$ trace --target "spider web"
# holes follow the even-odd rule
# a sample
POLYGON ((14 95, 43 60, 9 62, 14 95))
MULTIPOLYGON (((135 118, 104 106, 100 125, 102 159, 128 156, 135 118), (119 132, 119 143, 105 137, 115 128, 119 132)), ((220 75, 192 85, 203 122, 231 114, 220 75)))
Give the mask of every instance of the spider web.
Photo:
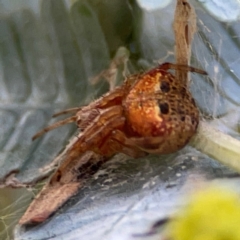
MULTIPOLYGON (((194 56, 193 63, 197 58, 197 62, 209 73, 209 78, 205 80, 205 82, 197 80, 196 87, 192 94, 196 94, 197 100, 204 114, 212 117, 214 126, 225 132, 232 134, 236 137, 239 133, 239 106, 240 100, 238 92, 239 92, 239 72, 238 68, 239 58, 236 52, 239 51, 239 37, 237 23, 239 21, 229 22, 219 22, 219 20, 215 18, 206 18, 209 14, 203 10, 197 4, 196 9, 199 18, 198 25, 199 30, 198 37, 194 42, 193 47, 194 56), (200 96, 203 101, 200 104, 200 96), (197 92, 201 93, 198 98, 197 92)), ((228 10, 226 5, 226 11, 228 10)))
POLYGON ((4 188, 6 189, 0 189, 0 197, 1 195, 0 202, 0 214, 1 218, 0 219, 0 239, 9 240, 13 239, 13 230, 18 221, 18 220, 24 212, 26 207, 29 203, 29 201, 33 199, 37 190, 30 189, 28 190, 24 188, 18 189, 4 188))
MULTIPOLYGON (((60 239, 72 239, 76 236, 92 239, 106 238, 111 239, 131 239, 132 233, 145 232, 154 220, 168 215, 176 210, 187 190, 197 188, 199 183, 209 178, 223 177, 234 173, 191 148, 188 147, 178 153, 167 156, 152 156, 148 158, 133 160, 120 155, 101 169, 81 192, 75 196, 48 222, 41 226, 37 226, 27 231, 21 231, 15 230, 15 239, 60 239)), ((212 16, 197 2, 192 2, 196 10, 198 18, 198 32, 195 36, 192 48, 193 51, 191 65, 206 70, 209 74, 207 79, 192 73, 192 80, 191 89, 204 118, 209 120, 213 126, 238 138, 240 129, 239 124, 240 83, 239 79, 239 21, 227 22, 222 22, 212 16)), ((54 61, 56 70, 50 79, 59 79, 60 83, 53 94, 48 89, 53 89, 56 83, 48 84, 44 83, 43 90, 48 92, 42 98, 46 97, 46 101, 41 100, 29 103, 29 97, 21 106, 15 97, 13 101, 6 100, 6 90, 1 92, 1 110, 9 110, 20 108, 17 116, 12 116, 12 126, 8 119, 3 122, 7 130, 1 135, 13 136, 11 141, 3 140, 1 156, 8 160, 1 163, 5 171, 19 169, 23 170, 16 175, 20 182, 26 182, 31 181, 40 174, 38 169, 50 162, 67 142, 68 138, 74 131, 67 126, 52 132, 39 142, 32 144, 30 139, 33 134, 47 123, 53 111, 66 105, 73 105, 80 96, 76 92, 74 79, 68 86, 64 85, 63 66, 66 62, 56 61, 61 54, 56 49, 54 61), (20 133, 12 130, 14 125, 26 133, 29 140, 19 147, 16 142, 24 139, 20 133), (38 109, 33 114, 26 115, 23 107, 38 109), (67 97, 72 91, 75 95, 71 100, 67 97), (53 107, 51 102, 58 102, 53 107), (30 122, 23 121, 24 117, 30 122), (20 159, 25 160, 17 164, 20 159)), ((119 12, 128 13, 133 12, 133 41, 128 45, 132 56, 128 69, 141 70, 160 62, 174 62, 174 37, 172 29, 173 13, 175 2, 171 1, 167 7, 149 10, 142 5, 127 4, 119 6, 119 12)), ((33 188, 28 190, 22 189, 0 189, 0 210, 1 222, 0 239, 13 239, 12 232, 13 228, 37 189, 33 188)), ((103 42, 100 49, 87 49, 95 53, 85 60, 88 68, 84 70, 86 76, 91 77, 90 71, 95 74, 108 65, 109 57, 107 53, 102 57, 107 47, 109 52, 115 52, 119 43, 129 43, 125 33, 117 34, 108 29, 109 33, 105 32, 94 36, 103 42), (103 58, 106 62, 95 63, 103 58)), ((82 98, 87 101, 107 89, 106 85, 103 81, 93 87, 88 83, 82 98)), ((15 1, 18 7, 10 6, 7 12, 13 21, 12 12, 22 10, 23 6, 19 6, 19 1, 15 1)), ((38 1, 34 6, 34 14, 39 15, 43 7, 38 1)), ((76 55, 70 53, 71 62, 77 61, 76 68, 82 67, 76 55)), ((93 9, 88 4, 82 5, 86 7, 81 14, 90 13, 86 10, 93 9)), ((31 1, 24 1, 24 8, 30 8, 31 1)), ((109 15, 110 20, 117 27, 118 22, 109 15)), ((72 6, 70 1, 66 1, 70 11, 72 6)), ((122 25, 129 26, 128 18, 122 25)), ((85 78, 79 73, 75 73, 79 78, 85 78)), ((1 0, 1 5, 9 2, 1 0)), ((3 79, 2 85, 7 88, 3 79)), ((65 11, 57 9, 61 14, 65 11)), ((41 87, 35 86, 35 91, 41 87)), ((12 95, 17 95, 17 89, 12 95)), ((94 15, 91 20, 98 18, 94 15)), ((23 41, 20 33, 19 40, 23 41)), ((99 29, 94 25, 94 30, 99 29)), ((37 95, 42 95, 40 90, 37 95)), ((64 37, 58 34, 58 38, 64 37)))

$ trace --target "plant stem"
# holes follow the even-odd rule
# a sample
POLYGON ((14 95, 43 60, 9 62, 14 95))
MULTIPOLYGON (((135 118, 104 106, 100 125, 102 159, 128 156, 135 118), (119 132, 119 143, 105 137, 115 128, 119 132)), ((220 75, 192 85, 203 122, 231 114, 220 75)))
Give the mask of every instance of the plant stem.
POLYGON ((216 129, 215 129, 207 123, 203 121, 201 121, 198 130, 198 132, 194 137, 190 144, 190 145, 218 161, 230 167, 239 172, 240 172, 240 141, 216 129))

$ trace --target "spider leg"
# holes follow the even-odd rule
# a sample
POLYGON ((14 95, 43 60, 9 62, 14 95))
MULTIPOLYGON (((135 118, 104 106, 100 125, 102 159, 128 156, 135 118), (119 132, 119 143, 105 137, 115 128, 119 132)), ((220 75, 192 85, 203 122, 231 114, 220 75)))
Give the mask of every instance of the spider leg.
POLYGON ((109 107, 114 106, 121 104, 124 97, 133 84, 140 75, 141 74, 136 74, 134 75, 126 78, 126 79, 122 86, 115 87, 115 89, 108 92, 98 99, 91 103, 87 106, 84 107, 85 110, 96 108, 104 109, 109 107))
MULTIPOLYGON (((174 152, 174 149, 179 148, 177 149, 181 149, 185 144, 186 146, 186 141, 182 142, 184 141, 179 140, 179 142, 175 142, 169 141, 166 139, 166 136, 158 136, 158 137, 151 138, 153 137, 144 137, 136 138, 132 137, 127 140, 130 143, 134 146, 138 147, 140 150, 148 153, 159 154, 168 154, 174 152)), ((176 138, 181 139, 181 135, 179 134, 180 135, 176 135, 176 138)))
POLYGON ((75 108, 70 108, 56 113, 51 117, 56 117, 61 115, 70 113, 75 112, 77 112, 81 110, 83 108, 81 107, 73 107, 75 108))
POLYGON ((91 129, 90 127, 89 131, 84 132, 84 136, 79 140, 83 141, 83 145, 85 145, 85 151, 90 150, 94 151, 96 153, 100 154, 104 156, 111 156, 119 152, 121 152, 127 155, 135 158, 137 157, 141 157, 146 155, 146 153, 135 146, 130 142, 124 133, 119 129, 123 128, 125 122, 125 118, 118 114, 113 117, 108 117, 108 121, 105 115, 103 121, 103 115, 94 121, 105 123, 101 125, 92 124, 91 129))
MULTIPOLYGON (((92 151, 105 157, 105 162, 110 157, 115 154, 122 151, 122 145, 118 142, 111 138, 111 134, 114 130, 114 129, 123 127, 126 119, 117 115, 109 120, 105 122, 106 121, 105 116, 101 115, 101 122, 105 121, 103 126, 98 125, 99 131, 92 135, 88 135, 93 129, 95 130, 96 123, 93 123, 87 127, 88 131, 83 131, 85 132, 80 133, 81 135, 68 150, 65 154, 66 158, 61 164, 50 180, 50 184, 53 184, 55 182, 59 182, 59 184, 65 184, 71 182, 73 178, 75 178, 76 173, 72 170, 75 169, 78 171, 83 171, 90 162, 85 160, 79 162, 80 157, 88 151, 92 151)), ((130 156, 130 147, 126 153, 130 156)), ((132 155, 136 156, 137 155, 132 152, 132 155)), ((95 164, 99 164, 96 161, 95 164)))
POLYGON ((91 112, 95 109, 100 109, 103 111, 108 111, 107 108, 111 109, 115 106, 121 103, 126 90, 125 88, 129 88, 132 83, 129 82, 126 87, 118 87, 108 93, 104 95, 100 98, 86 106, 67 109, 60 112, 54 114, 53 117, 56 117, 60 115, 69 113, 73 112, 77 112, 75 116, 70 117, 66 119, 55 123, 51 125, 36 133, 32 138, 32 140, 34 140, 42 135, 47 132, 63 125, 69 123, 79 120, 79 115, 81 120, 81 114, 85 112, 85 113, 89 112, 89 114, 83 123, 81 122, 78 123, 81 128, 85 128, 85 127, 90 124, 86 123, 87 122, 92 121, 92 117, 97 118, 96 114, 92 114, 91 116, 91 112))
POLYGON ((164 137, 160 136, 161 137, 153 137, 155 138, 149 137, 140 137, 136 138, 132 137, 128 139, 128 142, 135 146, 139 147, 141 149, 145 149, 143 148, 151 149, 151 147, 154 151, 155 147, 158 148, 159 148, 160 145, 164 143, 164 137))
POLYGON ((104 138, 105 137, 113 131, 113 129, 117 128, 123 125, 125 118, 122 117, 122 112, 123 110, 121 106, 114 106, 109 108, 102 110, 100 114, 92 121, 92 123, 87 126, 79 140, 80 140, 85 144, 92 145, 96 146, 96 145, 99 141, 100 138, 104 138))
POLYGON ((76 120, 76 116, 71 116, 73 117, 70 117, 66 119, 56 122, 49 126, 41 130, 35 134, 32 138, 32 140, 34 140, 39 137, 45 133, 50 131, 61 126, 69 123, 77 121, 76 120))
MULTIPOLYGON (((122 98, 122 89, 118 88, 120 89, 116 89, 116 91, 113 91, 105 95, 99 99, 92 103, 87 106, 81 107, 71 108, 60 112, 53 115, 54 117, 71 112, 76 112, 76 111, 80 112, 78 113, 74 116, 68 118, 55 123, 51 125, 36 133, 32 138, 32 140, 34 140, 39 137, 45 133, 61 126, 68 123, 74 122, 78 120, 79 120, 79 115, 81 118, 81 113, 85 112, 89 112, 89 116, 87 116, 91 119, 85 119, 88 121, 92 121, 90 112, 94 109, 103 107, 102 111, 109 112, 111 112, 112 108, 114 108, 114 105, 122 98), (111 105, 109 106, 113 105, 113 107, 109 107, 108 104, 111 105), (106 107, 107 107, 109 108, 103 109, 106 107)), ((83 124, 84 126, 88 124, 83 124)), ((96 113, 94 116, 95 117, 96 113)))
POLYGON ((120 152, 125 154, 131 157, 135 158, 140 157, 137 151, 134 150, 129 147, 124 146, 123 144, 114 139, 110 138, 109 137, 101 147, 99 150, 100 153, 105 156, 109 156, 114 155, 111 153, 120 153, 120 152))
POLYGON ((120 143, 121 143, 122 147, 123 147, 121 152, 126 154, 134 158, 142 157, 146 155, 146 152, 145 152, 141 150, 137 147, 136 146, 133 141, 129 140, 129 139, 125 134, 125 133, 119 130, 115 130, 112 134, 112 138, 120 143))
POLYGON ((102 155, 107 156, 111 156, 119 152, 124 153, 132 157, 139 157, 145 155, 145 153, 131 143, 128 142, 128 139, 124 133, 118 129, 123 129, 125 123, 125 119, 122 115, 122 106, 115 106, 107 109, 96 117, 93 121, 84 131, 82 135, 79 139, 79 142, 81 142, 82 151, 88 151, 90 150, 102 155))
POLYGON ((159 65, 158 69, 161 70, 166 70, 166 71, 170 69, 178 70, 183 71, 188 71, 197 73, 205 75, 207 75, 207 72, 204 71, 200 69, 197 69, 197 68, 186 65, 177 64, 169 63, 164 63, 160 65, 159 65))
POLYGON ((102 145, 100 150, 103 155, 104 155, 110 150, 114 152, 121 152, 131 157, 135 158, 142 157, 146 155, 146 153, 133 145, 130 144, 132 143, 129 143, 128 139, 124 132, 123 132, 119 130, 113 130, 112 133, 103 145, 102 145))
POLYGON ((100 148, 104 143, 108 137, 112 135, 111 134, 115 129, 120 128, 124 125, 125 119, 125 118, 118 116, 108 120, 105 124, 100 127, 98 127, 97 132, 95 127, 94 126, 91 130, 92 134, 87 135, 83 141, 84 141, 84 144, 88 146, 89 150, 93 150, 94 152, 102 154, 101 153, 101 151, 99 151, 100 148))
POLYGON ((119 104, 122 100, 122 98, 124 94, 124 89, 123 91, 122 87, 116 87, 115 89, 105 94, 101 97, 95 101, 90 104, 87 108, 89 107, 90 108, 94 107, 101 108, 105 108, 111 106, 113 106, 119 104))

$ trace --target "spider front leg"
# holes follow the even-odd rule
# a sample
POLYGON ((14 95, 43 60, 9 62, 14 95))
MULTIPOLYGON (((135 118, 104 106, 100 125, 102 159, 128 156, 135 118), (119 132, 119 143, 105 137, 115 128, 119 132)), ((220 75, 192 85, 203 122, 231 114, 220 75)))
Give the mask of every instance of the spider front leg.
MULTIPOLYGON (((188 71, 193 72, 204 75, 207 75, 207 72, 205 71, 191 66, 179 64, 170 63, 166 62, 167 63, 164 63, 160 65, 159 65, 157 69, 159 70, 163 70, 167 71, 170 69, 171 69, 179 71, 183 71, 188 72, 188 71)), ((154 69, 149 72, 156 70, 154 69)))
POLYGON ((132 144, 128 142, 128 139, 124 133, 119 129, 124 129, 125 121, 125 117, 122 116, 122 106, 115 106, 104 110, 99 115, 91 124, 91 125, 87 127, 83 133, 82 137, 79 138, 79 142, 81 142, 81 147, 86 151, 90 150, 101 155, 106 156, 111 156, 119 152, 124 153, 132 157, 137 157, 145 155, 145 153, 137 148, 132 144))
POLYGON ((133 145, 132 142, 130 142, 124 132, 120 130, 113 130, 111 134, 105 142, 101 147, 100 150, 102 155, 108 155, 108 152, 120 152, 125 154, 131 157, 135 158, 142 157, 146 155, 146 152, 143 151, 133 145))
POLYGON ((113 90, 109 92, 93 102, 86 106, 70 108, 56 113, 52 117, 57 117, 61 115, 72 113, 75 113, 75 115, 70 117, 69 118, 58 121, 36 133, 32 138, 32 140, 34 140, 38 138, 44 134, 52 130, 69 123, 76 122, 79 128, 83 129, 89 125, 91 121, 92 121, 97 117, 98 113, 98 109, 103 111, 108 108, 112 106, 116 106, 120 103, 125 91, 124 87, 118 87, 113 90))
POLYGON ((122 127, 125 121, 126 120, 122 117, 123 113, 123 110, 121 106, 114 106, 103 110, 99 110, 99 114, 84 130, 82 135, 79 139, 79 143, 80 141, 85 151, 89 150, 93 150, 92 148, 96 147, 110 134, 113 129, 116 129, 122 127))

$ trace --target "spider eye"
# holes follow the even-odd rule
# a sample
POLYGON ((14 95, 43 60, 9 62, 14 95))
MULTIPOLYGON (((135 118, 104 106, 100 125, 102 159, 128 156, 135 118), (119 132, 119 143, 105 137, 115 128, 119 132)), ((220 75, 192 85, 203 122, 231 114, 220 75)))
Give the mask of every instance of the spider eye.
POLYGON ((159 107, 162 114, 168 114, 169 112, 169 107, 168 103, 159 103, 159 107))
POLYGON ((164 92, 169 92, 170 90, 170 86, 168 82, 164 81, 162 81, 160 87, 163 93, 164 92))

